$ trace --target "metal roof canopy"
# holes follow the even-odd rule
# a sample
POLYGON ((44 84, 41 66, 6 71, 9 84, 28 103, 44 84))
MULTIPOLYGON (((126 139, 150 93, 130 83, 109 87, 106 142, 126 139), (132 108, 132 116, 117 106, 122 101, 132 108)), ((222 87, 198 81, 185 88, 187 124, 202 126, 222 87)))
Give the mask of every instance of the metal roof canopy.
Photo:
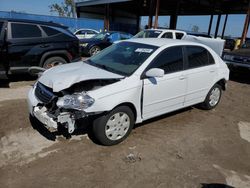
POLYGON ((170 15, 170 29, 176 29, 177 20, 179 15, 211 15, 209 27, 208 34, 210 34, 213 21, 213 15, 218 15, 215 32, 215 37, 217 37, 218 32, 220 24, 221 15, 225 14, 226 16, 223 27, 222 38, 224 35, 224 33, 227 22, 227 14, 247 14, 242 35, 242 42, 245 40, 249 25, 250 17, 250 0, 79 0, 77 4, 76 2, 78 17, 82 11, 83 12, 89 14, 89 15, 94 14, 98 15, 104 18, 105 29, 109 30, 109 20, 112 19, 113 20, 119 16, 125 18, 132 18, 137 20, 137 28, 139 28, 140 16, 149 16, 149 20, 148 25, 150 29, 153 25, 153 16, 155 16, 154 28, 157 28, 158 24, 158 16, 163 15, 170 15))
MULTIPOLYGON (((177 13, 177 15, 205 15, 228 14, 245 14, 248 9, 249 0, 161 0, 160 2, 159 15, 169 15, 177 13)), ((77 8, 83 7, 92 6, 91 7, 100 5, 109 4, 112 6, 118 5, 120 10, 125 10, 131 13, 139 13, 140 16, 150 16, 150 8, 155 8, 155 2, 153 2, 153 6, 149 6, 152 4, 151 0, 83 0, 76 3, 77 8)))

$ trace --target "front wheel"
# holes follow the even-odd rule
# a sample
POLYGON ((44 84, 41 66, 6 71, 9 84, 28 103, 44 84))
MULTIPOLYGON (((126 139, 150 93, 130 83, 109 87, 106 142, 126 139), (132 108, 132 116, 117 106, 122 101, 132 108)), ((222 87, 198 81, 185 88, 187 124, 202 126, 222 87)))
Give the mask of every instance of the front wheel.
POLYGON ((210 90, 206 97, 205 101, 201 104, 201 107, 206 110, 210 110, 216 107, 218 104, 221 98, 222 90, 220 85, 216 84, 210 89, 210 90))
POLYGON ((129 107, 125 106, 119 106, 107 114, 100 117, 94 120, 93 125, 93 129, 94 135, 101 144, 109 146, 110 145, 114 145, 119 143, 123 141, 130 133, 134 125, 134 115, 132 111, 129 107))

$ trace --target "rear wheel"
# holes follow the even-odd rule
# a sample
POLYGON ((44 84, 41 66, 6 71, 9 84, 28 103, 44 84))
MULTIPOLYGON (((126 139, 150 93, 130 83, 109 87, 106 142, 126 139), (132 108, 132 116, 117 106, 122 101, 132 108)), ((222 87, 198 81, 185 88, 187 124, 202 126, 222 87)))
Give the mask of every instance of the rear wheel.
POLYGON ((101 51, 100 47, 96 46, 94 46, 90 48, 89 52, 90 56, 92 56, 100 52, 101 51))
POLYGON ((63 58, 58 56, 54 57, 51 57, 46 60, 43 65, 43 68, 48 69, 55 66, 65 64, 68 62, 63 58))
POLYGON ((202 108, 206 110, 209 110, 215 108, 218 104, 221 98, 222 90, 220 85, 216 84, 210 89, 210 90, 205 100, 201 105, 202 108))
POLYGON ((134 115, 132 111, 129 107, 125 106, 119 106, 107 114, 100 117, 93 121, 93 131, 95 136, 100 143, 104 145, 114 145, 119 143, 123 141, 130 133, 134 125, 134 115))

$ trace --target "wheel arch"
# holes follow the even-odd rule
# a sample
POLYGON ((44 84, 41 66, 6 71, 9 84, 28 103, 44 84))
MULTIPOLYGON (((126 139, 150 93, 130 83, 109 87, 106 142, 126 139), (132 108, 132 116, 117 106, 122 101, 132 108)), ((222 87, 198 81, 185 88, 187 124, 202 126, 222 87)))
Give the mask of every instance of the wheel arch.
POLYGON ((225 92, 226 88, 226 84, 227 82, 225 78, 223 78, 221 79, 214 84, 216 84, 220 85, 223 91, 224 90, 225 92))
POLYGON ((50 51, 43 54, 40 60, 39 66, 42 67, 45 61, 50 58, 53 57, 57 56, 62 58, 66 60, 68 64, 70 62, 70 58, 68 52, 65 50, 57 50, 55 51, 50 51))
POLYGON ((133 112, 135 121, 136 121, 137 117, 137 111, 133 103, 129 102, 126 102, 122 103, 114 107, 112 110, 116 108, 121 106, 125 106, 129 107, 132 111, 133 112))

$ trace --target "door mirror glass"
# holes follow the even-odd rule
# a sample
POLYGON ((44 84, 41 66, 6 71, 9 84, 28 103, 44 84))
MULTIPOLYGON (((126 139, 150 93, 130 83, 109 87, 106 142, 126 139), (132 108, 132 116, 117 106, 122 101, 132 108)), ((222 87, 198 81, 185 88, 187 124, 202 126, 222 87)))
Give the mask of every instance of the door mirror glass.
POLYGON ((145 75, 148 77, 163 77, 164 75, 164 70, 159 68, 153 68, 149 70, 148 70, 145 75))

